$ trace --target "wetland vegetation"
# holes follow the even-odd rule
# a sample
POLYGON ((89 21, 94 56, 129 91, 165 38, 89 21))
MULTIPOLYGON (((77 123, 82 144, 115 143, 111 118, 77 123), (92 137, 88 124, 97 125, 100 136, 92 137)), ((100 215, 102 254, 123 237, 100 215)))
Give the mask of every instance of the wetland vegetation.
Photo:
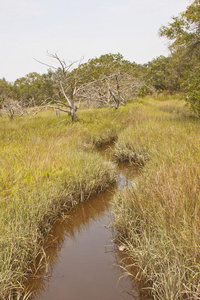
POLYGON ((132 157, 145 165, 139 178, 136 189, 132 186, 117 195, 115 199, 115 224, 120 242, 127 248, 138 270, 137 276, 138 280, 145 280, 145 287, 151 291, 154 299, 199 299, 200 295, 199 284, 200 279, 199 272, 199 266, 200 194, 200 122, 192 118, 184 117, 180 114, 167 112, 170 107, 170 102, 165 101, 156 105, 154 100, 150 107, 146 106, 145 112, 141 113, 144 119, 135 125, 130 125, 125 131, 120 133, 116 145, 116 155, 120 157, 120 153, 126 153, 129 160, 132 150, 132 157))
POLYGON ((12 84, 0 78, 0 271, 0 300, 29 299, 24 293, 24 284, 33 271, 33 265, 39 254, 43 253, 43 242, 51 231, 53 225, 62 214, 76 205, 88 200, 94 195, 107 190, 116 183, 116 163, 126 162, 134 168, 139 167, 141 171, 136 184, 128 186, 126 190, 119 190, 114 199, 114 224, 117 234, 115 241, 126 250, 132 261, 122 267, 139 281, 152 298, 165 300, 188 299, 200 299, 200 242, 199 238, 200 226, 200 87, 200 8, 199 0, 195 0, 187 9, 166 26, 162 26, 159 33, 171 41, 169 57, 161 56, 143 65, 125 60, 121 54, 106 54, 83 63, 68 65, 55 54, 49 55, 59 63, 59 67, 50 66, 47 74, 40 75, 34 72, 18 79, 12 84), (101 155, 96 148, 113 143, 110 161, 101 155), (136 271, 131 272, 133 265, 136 271))
POLYGON ((117 239, 120 244, 124 244, 138 269, 137 280, 146 280, 144 286, 149 288, 156 299, 176 299, 187 298, 198 299, 199 287, 199 212, 200 171, 199 169, 200 129, 199 119, 191 116, 185 102, 172 97, 158 99, 149 97, 128 105, 117 111, 110 111, 104 108, 96 110, 81 110, 78 122, 71 124, 64 116, 58 119, 52 111, 44 112, 32 119, 0 119, 1 127, 1 191, 1 298, 6 299, 14 292, 14 299, 23 292, 23 283, 30 270, 30 264, 42 249, 42 241, 50 231, 53 224, 62 211, 88 199, 91 195, 105 190, 115 182, 115 166, 106 160, 95 150, 98 145, 107 144, 116 139, 112 153, 113 161, 128 161, 132 164, 138 163, 143 168, 137 183, 137 188, 131 186, 119 192, 114 201, 115 208, 114 212, 115 218, 114 225, 117 230, 117 239))
POLYGON ((92 150, 93 146, 100 138, 109 140, 109 135, 113 136, 114 128, 110 127, 106 130, 106 121, 95 132, 95 126, 99 123, 98 114, 93 112, 83 113, 82 120, 74 126, 65 122, 60 123, 54 114, 48 112, 28 121, 24 119, 10 121, 1 118, 1 136, 0 140, 1 146, 1 168, 0 172, 1 180, 1 237, 1 298, 6 299, 8 292, 12 294, 16 287, 20 294, 24 275, 29 271, 30 261, 34 260, 40 250, 40 242, 49 232, 53 223, 63 210, 88 199, 92 194, 101 192, 115 182, 115 172, 112 164, 106 161, 96 152, 92 150))

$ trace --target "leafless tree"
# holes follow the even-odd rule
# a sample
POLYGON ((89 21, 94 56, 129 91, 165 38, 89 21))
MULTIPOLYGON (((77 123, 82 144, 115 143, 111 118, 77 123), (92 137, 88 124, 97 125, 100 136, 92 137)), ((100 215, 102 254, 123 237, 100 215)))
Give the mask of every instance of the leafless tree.
POLYGON ((10 119, 13 119, 15 115, 16 116, 20 116, 24 115, 24 111, 22 106, 19 103, 19 102, 10 98, 6 98, 8 99, 3 99, 0 104, 0 116, 9 116, 10 119))
MULTIPOLYGON (((128 99, 136 97, 139 93, 141 88, 144 84, 144 82, 138 78, 134 77, 134 75, 123 70, 118 67, 106 65, 105 71, 98 73, 98 69, 90 69, 89 64, 82 64, 82 60, 71 62, 67 62, 63 60, 56 54, 48 54, 48 55, 52 61, 52 65, 41 62, 39 62, 49 67, 49 71, 48 75, 50 76, 54 89, 54 93, 53 97, 49 102, 45 102, 43 106, 44 108, 49 107, 54 109, 54 110, 66 112, 71 116, 72 122, 75 122, 77 117, 77 109, 79 108, 80 104, 92 107, 100 107, 107 106, 110 108, 118 109, 120 105, 125 105, 128 99)), ((40 106, 39 110, 44 109, 40 106)))
POLYGON ((48 55, 53 61, 57 65, 51 65, 39 62, 49 67, 49 73, 51 77, 52 81, 55 86, 55 90, 57 90, 57 96, 48 103, 48 106, 56 110, 62 111, 67 113, 71 116, 72 122, 75 122, 77 117, 77 110, 79 107, 80 102, 84 97, 88 97, 90 85, 92 88, 93 80, 87 82, 85 79, 85 73, 81 69, 81 63, 83 59, 67 63, 66 61, 61 59, 57 54, 48 54, 48 55))
POLYGON ((120 105, 126 105, 128 99, 132 99, 137 97, 140 92, 140 88, 145 85, 141 79, 133 77, 131 74, 126 73, 114 72, 113 70, 113 74, 109 75, 108 76, 104 74, 99 77, 98 81, 93 82, 90 86, 88 90, 83 91, 81 97, 82 101, 90 99, 88 105, 96 104, 97 107, 101 107, 108 106, 109 108, 113 108, 118 109, 120 105))

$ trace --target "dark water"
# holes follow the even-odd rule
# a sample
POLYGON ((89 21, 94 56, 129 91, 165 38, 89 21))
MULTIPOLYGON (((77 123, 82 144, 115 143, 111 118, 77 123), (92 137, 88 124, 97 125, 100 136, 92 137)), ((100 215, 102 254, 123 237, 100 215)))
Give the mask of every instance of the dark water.
MULTIPOLYGON (((65 218, 58 220, 53 229, 51 235, 45 245, 44 253, 46 258, 46 264, 43 263, 42 271, 38 272, 35 277, 28 281, 28 289, 33 291, 32 300, 105 300, 140 299, 137 285, 130 276, 123 272, 119 266, 125 257, 124 253, 119 251, 118 247, 113 242, 115 234, 110 224, 111 220, 111 201, 116 190, 113 189, 102 194, 98 195, 84 204, 79 205, 65 215, 65 218)), ((118 171, 118 189, 123 188, 130 184, 136 184, 132 179, 135 173, 134 168, 127 165, 120 165, 118 171)))

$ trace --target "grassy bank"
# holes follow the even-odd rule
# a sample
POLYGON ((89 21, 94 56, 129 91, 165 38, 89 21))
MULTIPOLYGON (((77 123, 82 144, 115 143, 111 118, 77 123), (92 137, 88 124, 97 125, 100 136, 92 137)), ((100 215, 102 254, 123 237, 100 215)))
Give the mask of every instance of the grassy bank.
POLYGON ((23 282, 30 270, 30 265, 41 250, 41 243, 50 231, 53 224, 62 211, 90 198, 94 194, 104 190, 115 181, 115 171, 113 165, 105 160, 97 153, 96 148, 116 141, 113 156, 114 161, 127 161, 138 164, 143 167, 136 190, 130 188, 117 196, 115 200, 115 224, 120 242, 127 246, 139 271, 138 278, 146 279, 146 286, 149 286, 155 299, 198 299, 199 263, 199 228, 200 152, 200 128, 199 121, 189 117, 183 102, 179 100, 150 99, 140 99, 135 103, 122 108, 118 111, 103 109, 79 111, 78 123, 72 124, 63 114, 59 120, 52 112, 44 112, 31 119, 25 117, 12 120, 0 118, 0 239, 0 299, 14 299, 23 294, 23 282))
POLYGON ((106 161, 95 151, 95 147, 111 142, 116 138, 120 128, 120 123, 127 123, 123 120, 128 112, 127 108, 119 112, 110 112, 105 109, 93 111, 81 111, 77 124, 71 124, 64 114, 59 120, 52 112, 44 112, 31 119, 25 118, 20 118, 12 120, 0 119, 0 205, 0 299, 18 299, 23 293, 23 282, 30 270, 30 265, 40 251, 42 241, 51 229, 52 225, 63 210, 69 209, 74 205, 88 199, 93 195, 106 189, 115 181, 115 171, 112 164, 106 161))
POLYGON ((119 242, 125 245, 129 251, 138 270, 138 280, 144 280, 144 284, 149 290, 154 299, 168 300, 173 299, 200 299, 200 293, 200 201, 200 124, 198 120, 188 116, 186 110, 181 104, 174 101, 158 101, 149 99, 145 104, 145 109, 136 123, 129 126, 126 130, 119 134, 114 153, 115 160, 126 160, 144 165, 143 171, 139 178, 137 189, 130 188, 118 194, 115 199, 115 226, 117 230, 119 242))

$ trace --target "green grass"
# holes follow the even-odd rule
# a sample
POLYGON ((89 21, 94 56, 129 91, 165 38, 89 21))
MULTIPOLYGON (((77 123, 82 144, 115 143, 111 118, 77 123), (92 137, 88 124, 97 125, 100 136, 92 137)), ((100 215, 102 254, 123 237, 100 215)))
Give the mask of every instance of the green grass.
POLYGON ((200 124, 198 119, 187 117, 183 106, 179 112, 170 110, 170 106, 175 106, 175 101, 162 103, 154 101, 145 104, 146 109, 143 113, 142 121, 128 127, 124 132, 119 134, 114 153, 115 159, 125 159, 134 160, 139 163, 142 161, 145 166, 139 178, 137 189, 129 188, 116 196, 115 201, 115 226, 117 230, 119 242, 126 245, 138 270, 137 278, 145 282, 144 286, 150 289, 153 299, 200 299, 200 293, 200 214, 200 124), (164 106, 169 108, 163 110, 164 106))
POLYGON ((106 161, 94 150, 96 146, 113 140, 119 130, 119 125, 115 119, 117 115, 106 110, 100 111, 81 111, 79 121, 75 124, 71 124, 64 116, 59 120, 50 112, 45 112, 32 119, 20 118, 12 120, 0 118, 0 183, 0 270, 0 299, 16 299, 18 295, 23 294, 23 284, 31 263, 39 253, 43 239, 49 232, 53 224, 62 211, 88 199, 93 195, 106 189, 115 182, 115 171, 112 164, 106 161))
POLYGON ((169 98, 167 100, 148 97, 128 105, 117 111, 105 109, 83 110, 78 113, 78 121, 74 124, 63 114, 59 120, 52 112, 44 112, 31 119, 28 116, 12 120, 0 118, 0 275, 0 299, 16 299, 22 295, 24 281, 30 270, 30 266, 41 250, 42 242, 51 230, 53 224, 62 211, 88 199, 93 195, 106 189, 115 181, 115 168, 94 149, 115 141, 113 156, 114 161, 127 161, 144 166, 136 190, 131 188, 118 194, 115 199, 115 223, 119 241, 127 246, 138 270, 138 279, 146 280, 145 286, 149 287, 155 299, 199 299, 199 263, 200 251, 199 247, 200 185, 200 121, 190 117, 183 101, 169 98))

